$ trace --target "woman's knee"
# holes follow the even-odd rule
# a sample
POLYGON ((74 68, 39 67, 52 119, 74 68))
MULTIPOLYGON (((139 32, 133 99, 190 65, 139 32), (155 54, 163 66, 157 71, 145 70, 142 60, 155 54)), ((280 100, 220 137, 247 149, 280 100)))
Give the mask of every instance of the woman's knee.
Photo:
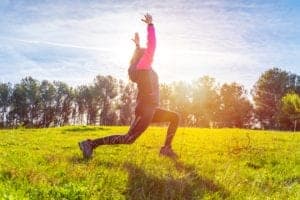
POLYGON ((172 113, 171 122, 177 124, 178 124, 180 120, 180 117, 178 113, 174 112, 172 113))

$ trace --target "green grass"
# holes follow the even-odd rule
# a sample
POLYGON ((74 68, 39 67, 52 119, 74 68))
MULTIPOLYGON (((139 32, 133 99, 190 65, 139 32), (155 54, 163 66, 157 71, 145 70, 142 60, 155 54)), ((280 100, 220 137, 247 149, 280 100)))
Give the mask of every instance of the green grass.
POLYGON ((281 199, 300 199, 300 134, 289 132, 255 131, 236 129, 212 129, 180 128, 174 140, 174 149, 180 155, 180 159, 175 161, 158 155, 159 150, 164 141, 166 127, 150 127, 133 145, 102 146, 95 150, 93 159, 87 161, 83 160, 77 142, 86 138, 95 138, 116 133, 123 133, 127 131, 128 127, 64 127, 62 128, 0 130, 0 199, 141 199, 281 199))

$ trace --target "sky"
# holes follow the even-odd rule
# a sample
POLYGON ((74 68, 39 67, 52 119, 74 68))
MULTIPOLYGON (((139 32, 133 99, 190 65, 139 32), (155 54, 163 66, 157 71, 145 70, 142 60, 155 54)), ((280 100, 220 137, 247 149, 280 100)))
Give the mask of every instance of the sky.
POLYGON ((31 76, 39 80, 60 80, 74 86, 91 83, 96 75, 111 75, 117 78, 128 80, 127 71, 129 61, 135 47, 131 39, 136 31, 140 33, 142 47, 146 42, 146 26, 140 19, 146 11, 152 14, 157 36, 157 46, 152 67, 159 73, 160 82, 185 81, 193 81, 205 75, 213 77, 220 83, 237 82, 250 89, 264 71, 274 67, 278 67, 289 72, 300 74, 300 1, 284 0, 258 0, 254 1, 238 0, 180 0, 166 1, 156 0, 142 1, 134 0, 123 1, 111 0, 107 1, 77 0, 46 0, 42 1, 28 0, 0 0, 0 82, 6 82, 17 83, 26 76, 31 76))

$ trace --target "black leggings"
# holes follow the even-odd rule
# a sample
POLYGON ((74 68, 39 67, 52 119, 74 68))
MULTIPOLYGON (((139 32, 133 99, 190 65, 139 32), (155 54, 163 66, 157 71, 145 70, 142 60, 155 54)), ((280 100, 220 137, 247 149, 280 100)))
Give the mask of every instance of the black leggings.
POLYGON ((136 116, 134 121, 131 126, 127 134, 123 135, 114 135, 96 139, 92 141, 93 149, 100 145, 126 144, 131 144, 147 129, 151 122, 170 122, 167 132, 167 134, 165 142, 165 146, 170 147, 174 136, 178 126, 179 121, 179 117, 177 113, 158 108, 151 106, 138 106, 135 112, 136 116))

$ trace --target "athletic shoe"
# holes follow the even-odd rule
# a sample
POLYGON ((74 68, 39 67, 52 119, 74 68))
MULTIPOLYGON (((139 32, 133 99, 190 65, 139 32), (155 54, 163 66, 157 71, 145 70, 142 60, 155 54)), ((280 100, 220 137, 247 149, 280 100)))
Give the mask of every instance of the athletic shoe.
POLYGON ((176 159, 178 158, 178 155, 173 151, 171 147, 167 147, 165 146, 161 148, 160 151, 160 155, 165 156, 176 159))
POLYGON ((86 141, 82 141, 78 143, 79 147, 83 154, 83 157, 86 159, 88 159, 92 157, 93 149, 92 147, 91 140, 84 140, 86 141))

